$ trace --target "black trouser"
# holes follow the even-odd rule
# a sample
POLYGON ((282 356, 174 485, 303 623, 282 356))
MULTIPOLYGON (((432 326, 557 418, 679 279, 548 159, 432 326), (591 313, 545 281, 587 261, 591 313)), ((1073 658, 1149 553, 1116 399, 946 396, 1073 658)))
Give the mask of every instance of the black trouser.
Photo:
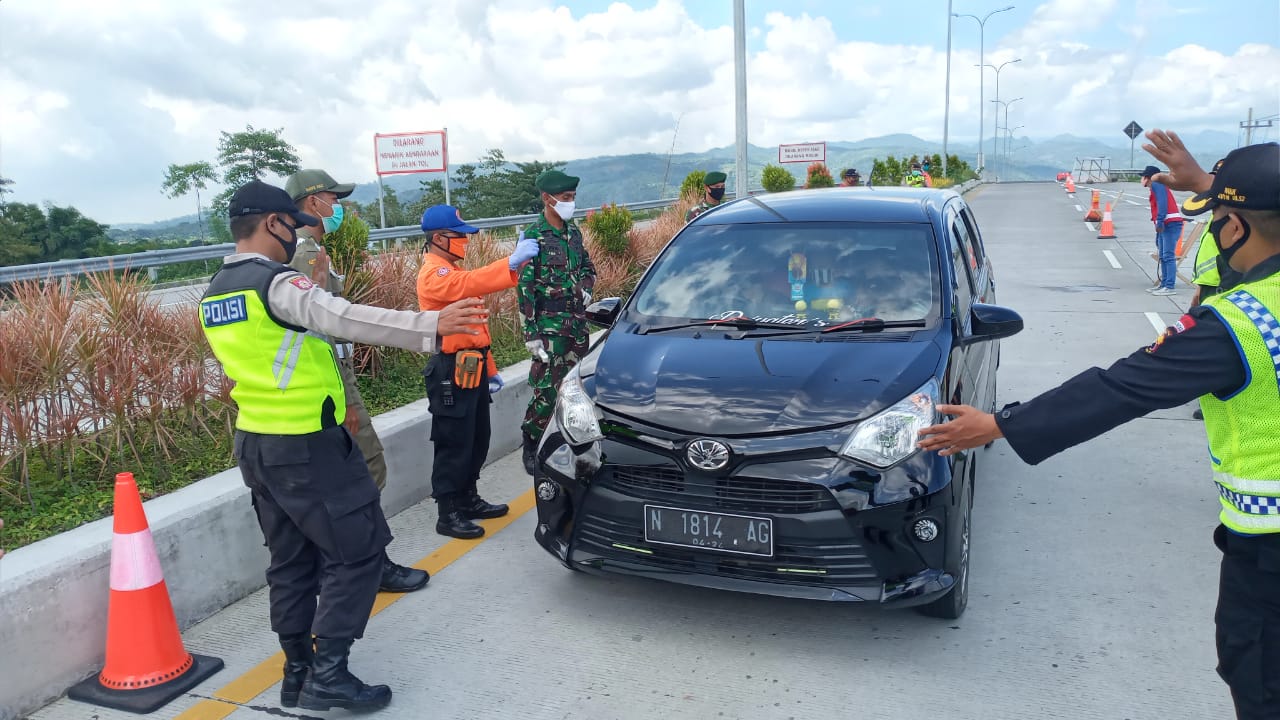
POLYGON ((472 389, 459 389, 453 381, 456 355, 441 353, 432 356, 427 365, 424 374, 432 421, 430 438, 434 445, 434 458, 432 474, 432 496, 437 499, 444 497, 466 497, 476 492, 477 483, 489 449, 491 433, 488 382, 487 373, 483 373, 479 386, 472 389))
POLYGON ((1217 629, 1218 673, 1229 685, 1239 720, 1280 719, 1280 534, 1242 537, 1220 525, 1215 532, 1214 542, 1223 553, 1218 603, 1215 618, 1217 629))
POLYGON ((344 427, 338 426, 301 436, 266 435, 236 431, 235 453, 271 556, 267 572, 272 630, 283 635, 310 632, 324 638, 358 638, 362 635, 379 588, 384 548, 393 539, 379 502, 379 494, 357 444, 344 427))

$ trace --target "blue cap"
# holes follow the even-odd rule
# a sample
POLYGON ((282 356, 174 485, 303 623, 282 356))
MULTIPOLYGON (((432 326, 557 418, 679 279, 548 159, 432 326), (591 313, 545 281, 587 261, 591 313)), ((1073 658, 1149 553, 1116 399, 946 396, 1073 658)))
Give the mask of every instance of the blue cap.
POLYGON ((429 233, 442 230, 452 231, 458 233, 473 234, 478 232, 478 228, 465 223, 458 208, 448 205, 437 205, 429 208, 422 214, 421 227, 424 233, 429 233))

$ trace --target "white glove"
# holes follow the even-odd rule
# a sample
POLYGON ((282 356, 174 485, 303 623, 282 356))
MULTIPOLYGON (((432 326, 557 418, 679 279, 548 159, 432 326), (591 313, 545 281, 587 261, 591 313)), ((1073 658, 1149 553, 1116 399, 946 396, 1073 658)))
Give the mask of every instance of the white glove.
POLYGON ((523 264, 536 257, 539 253, 539 243, 537 237, 526 237, 521 230, 515 248, 508 261, 509 267, 512 271, 516 271, 523 264))
POLYGON ((549 356, 544 342, 540 339, 536 339, 525 342, 526 347, 532 356, 544 363, 549 362, 549 356))
POLYGON ((490 394, 494 394, 501 390, 505 385, 505 383, 500 375, 494 375, 489 378, 488 383, 490 394))
POLYGON ((583 302, 584 306, 590 306, 592 299, 592 295, 590 291, 584 289, 582 292, 583 298, 583 302))

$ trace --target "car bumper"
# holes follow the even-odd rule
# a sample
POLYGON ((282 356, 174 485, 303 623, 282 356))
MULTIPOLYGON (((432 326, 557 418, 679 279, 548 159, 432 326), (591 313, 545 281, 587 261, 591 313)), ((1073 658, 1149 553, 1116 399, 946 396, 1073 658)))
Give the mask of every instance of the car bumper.
MULTIPOLYGON (((798 598, 905 606, 927 603, 949 592, 957 580, 950 521, 958 511, 950 482, 902 501, 874 505, 871 493, 832 486, 833 478, 850 478, 852 463, 835 457, 801 462, 765 455, 739 467, 732 477, 710 478, 685 471, 669 452, 606 440, 584 448, 567 445, 553 424, 540 450, 540 473, 536 482, 538 522, 534 538, 566 567, 590 572, 627 574, 704 587, 798 598), (774 537, 772 556, 749 556, 646 542, 643 520, 646 503, 704 512, 733 513, 770 518, 774 537), (940 527, 936 538, 926 543, 913 535, 912 527, 922 518, 930 518, 940 527)), ((917 474, 938 460, 932 455, 897 471, 917 474)))

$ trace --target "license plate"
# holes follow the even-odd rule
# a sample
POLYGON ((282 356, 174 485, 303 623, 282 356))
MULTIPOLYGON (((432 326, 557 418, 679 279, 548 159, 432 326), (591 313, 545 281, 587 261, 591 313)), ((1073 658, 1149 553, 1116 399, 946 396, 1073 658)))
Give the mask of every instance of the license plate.
POLYGON ((771 557, 773 553, 772 519, 649 505, 644 505, 645 540, 650 543, 670 545, 722 552, 771 557))

